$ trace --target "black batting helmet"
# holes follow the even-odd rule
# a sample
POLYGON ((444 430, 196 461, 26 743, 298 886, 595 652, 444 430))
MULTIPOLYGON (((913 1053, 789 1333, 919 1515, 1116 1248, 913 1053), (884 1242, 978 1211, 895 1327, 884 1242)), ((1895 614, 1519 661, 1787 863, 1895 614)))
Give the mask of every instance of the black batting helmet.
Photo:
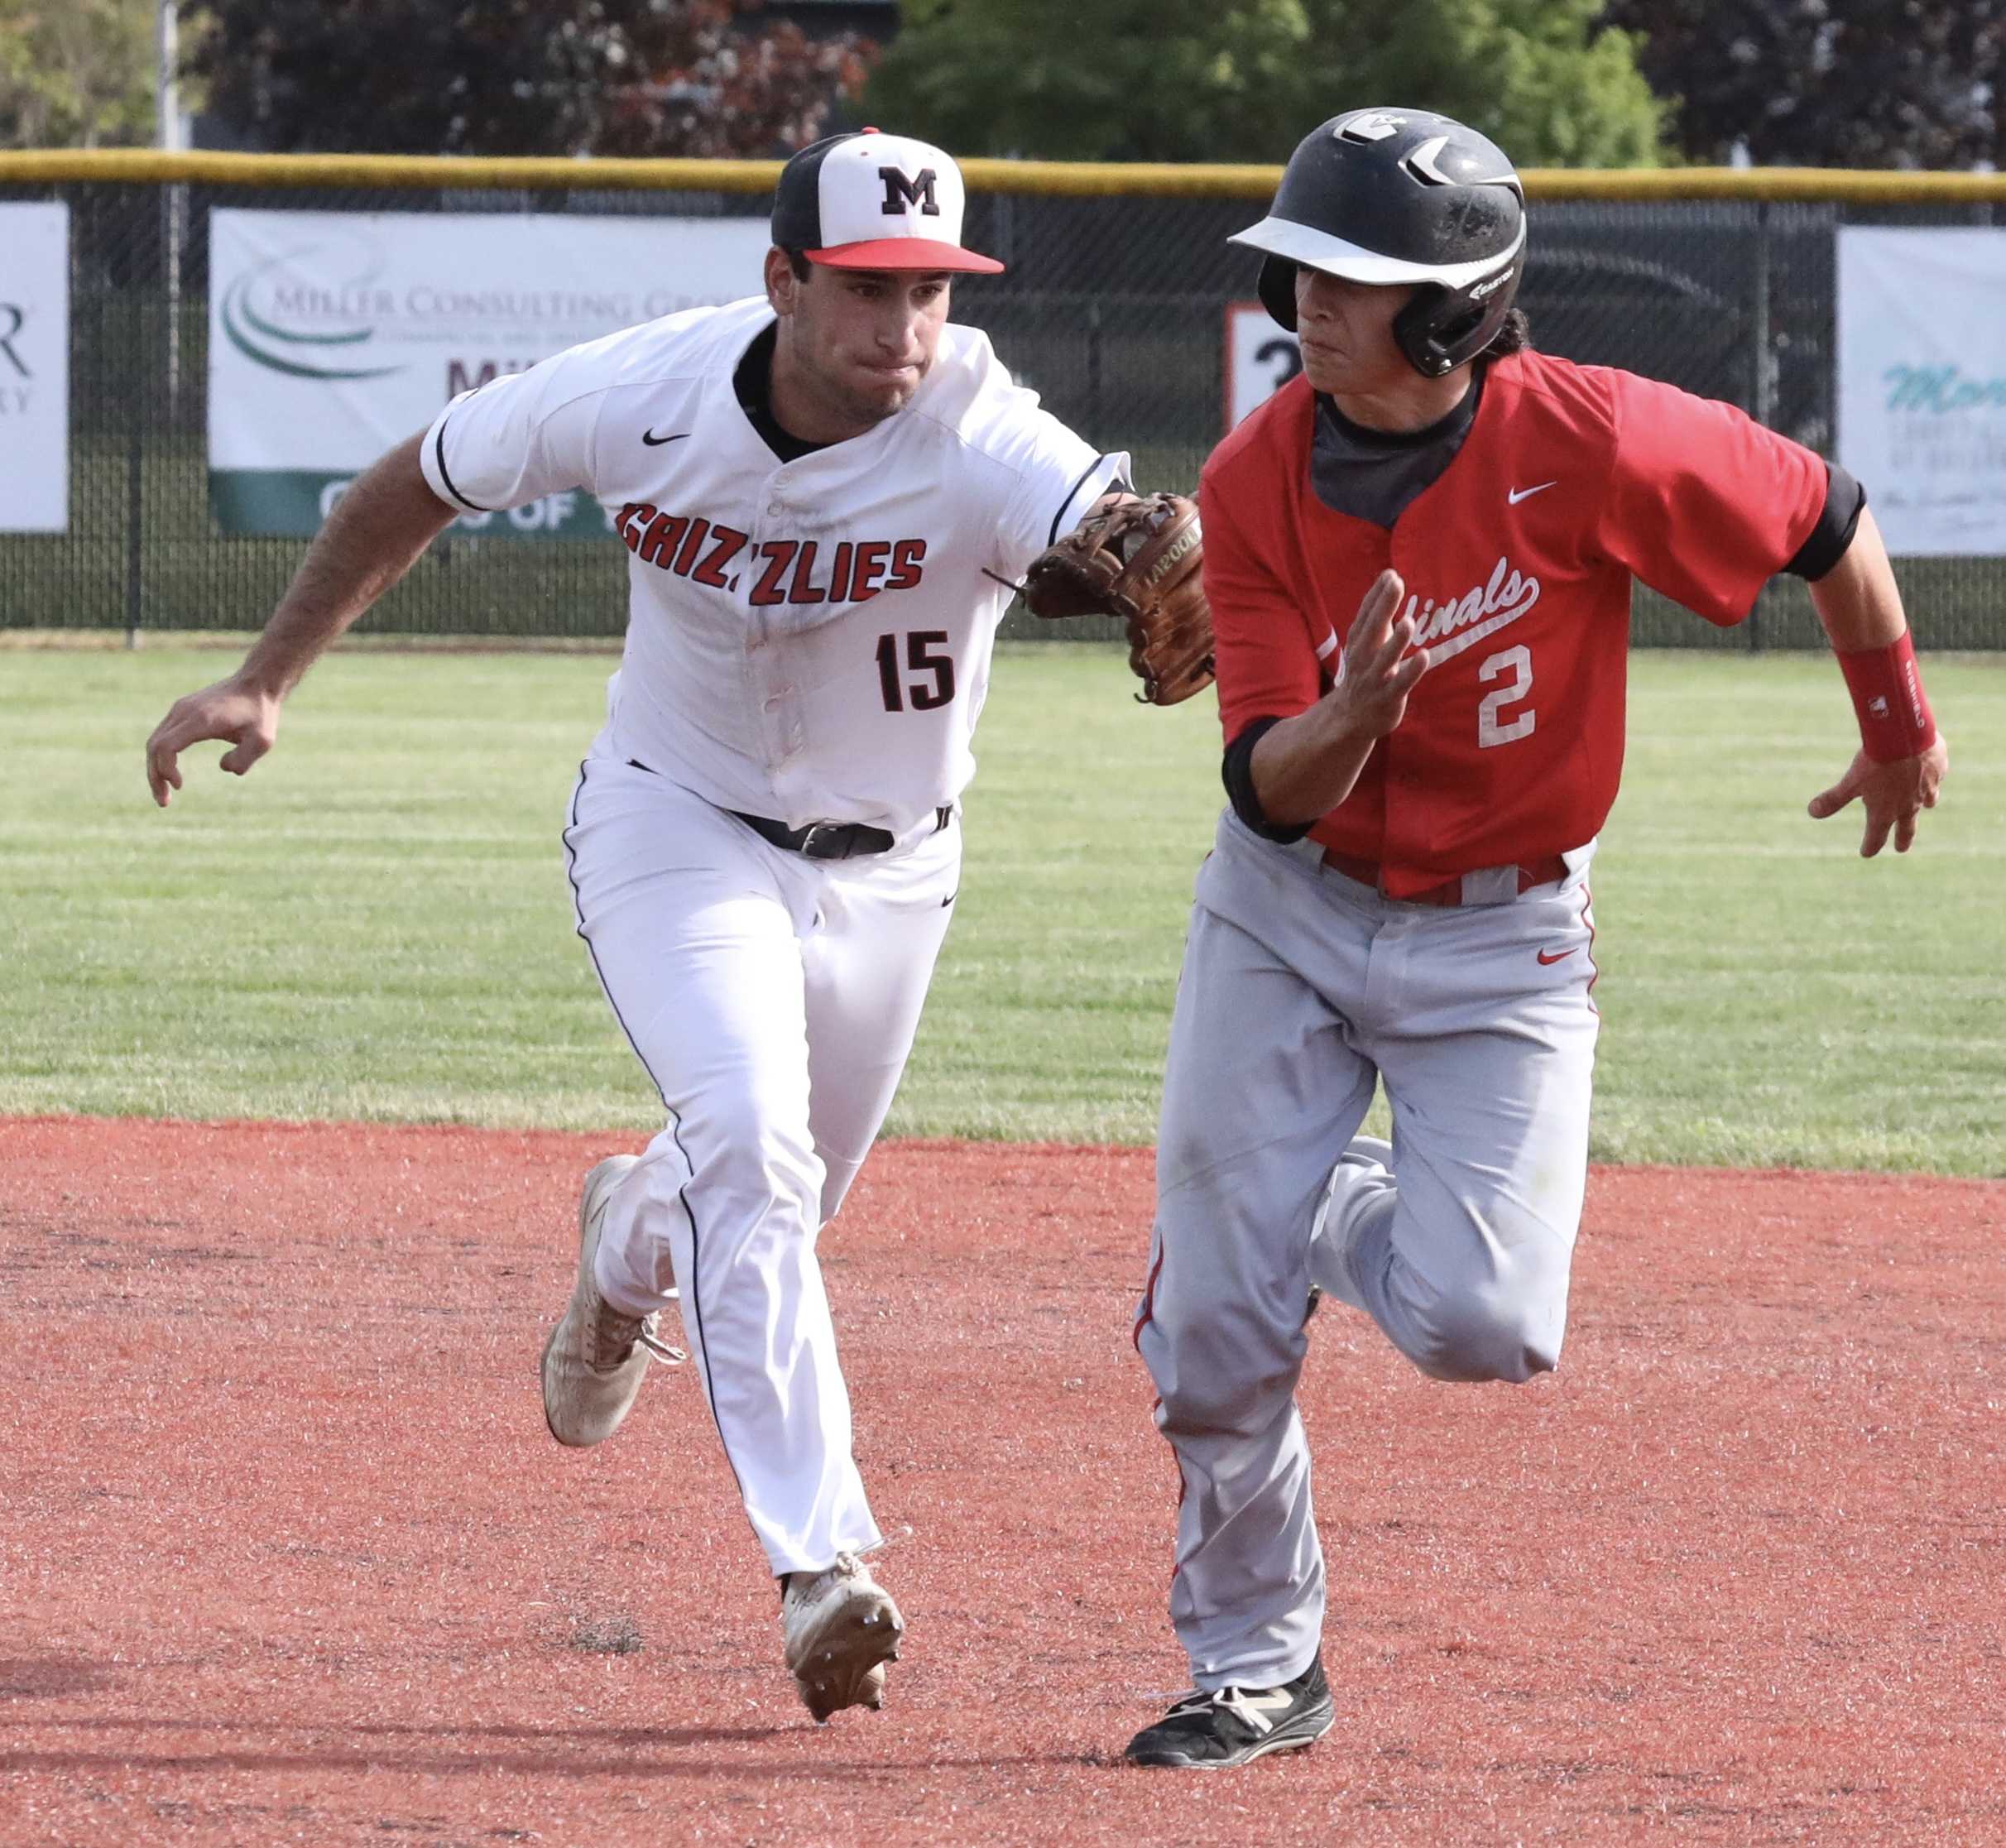
POLYGON ((1296 325, 1295 276, 1302 266, 1362 283, 1422 285, 1395 319, 1392 331, 1410 363, 1424 376, 1440 377, 1479 354, 1502 326, 1517 292, 1525 252, 1524 188, 1507 157, 1490 140, 1449 118, 1425 111, 1382 108, 1353 110, 1327 121, 1303 139, 1289 161, 1268 217, 1229 240, 1265 252, 1258 286, 1260 299, 1275 320, 1293 332, 1296 325))

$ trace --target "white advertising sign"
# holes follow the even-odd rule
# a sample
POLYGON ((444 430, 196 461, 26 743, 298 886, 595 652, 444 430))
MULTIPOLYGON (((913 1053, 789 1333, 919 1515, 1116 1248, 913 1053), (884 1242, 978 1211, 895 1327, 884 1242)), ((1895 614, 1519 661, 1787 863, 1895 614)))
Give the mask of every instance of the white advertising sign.
POLYGON ((1985 228, 1896 229, 1848 226, 1837 232, 1838 302, 1837 457, 1864 484, 1890 550, 1899 556, 2006 554, 2006 230, 1985 228))
MULTIPOLYGON (((211 214, 209 453, 211 511, 223 530, 306 535, 315 531, 351 478, 388 449, 428 425, 449 398, 500 374, 519 372, 564 348, 669 313, 756 294, 770 234, 765 218, 566 218, 553 214, 381 214, 218 210, 211 214)), ((458 528, 519 536, 571 535, 607 530, 597 503, 585 494, 554 496, 506 514, 463 516, 458 528)))
POLYGON ((1278 325, 1258 301, 1237 301, 1227 304, 1225 348, 1225 425, 1229 430, 1302 369, 1297 338, 1278 325))
POLYGON ((0 532, 62 532, 68 528, 69 214, 65 204, 0 204, 0 532))

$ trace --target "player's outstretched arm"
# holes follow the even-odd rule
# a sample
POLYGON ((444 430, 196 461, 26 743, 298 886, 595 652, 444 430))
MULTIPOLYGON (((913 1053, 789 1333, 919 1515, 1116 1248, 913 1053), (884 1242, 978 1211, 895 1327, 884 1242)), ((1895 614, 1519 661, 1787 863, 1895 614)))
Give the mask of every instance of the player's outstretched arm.
POLYGON ((1909 851, 1922 810, 1935 806, 1948 761, 1947 746, 1936 730, 1922 689, 1898 588, 1887 552, 1870 509, 1863 509, 1852 540, 1833 569, 1810 585, 1811 596, 1846 678, 1860 722, 1864 744, 1840 780, 1812 798, 1807 809, 1812 818, 1826 818, 1860 799, 1865 817, 1860 853, 1867 858, 1879 854, 1892 832, 1897 852, 1909 851))
POLYGON ((1427 650, 1409 651, 1417 627, 1411 614, 1394 618, 1406 593, 1403 579, 1389 568, 1381 573, 1368 592, 1349 632, 1336 683, 1317 704, 1270 728, 1255 745, 1250 767, 1263 814, 1277 826, 1289 827, 1316 821, 1341 804, 1351 793, 1375 745, 1402 722, 1409 694, 1430 665, 1427 650))
POLYGON ((393 449, 353 482, 308 549, 295 575, 243 662, 230 677, 177 700, 146 742, 146 774, 155 801, 164 808, 183 783, 177 760, 185 748, 202 740, 224 740, 233 746, 220 760, 223 770, 241 775, 272 747, 281 703, 316 658, 406 573, 455 513, 425 482, 419 462, 420 434, 393 449))

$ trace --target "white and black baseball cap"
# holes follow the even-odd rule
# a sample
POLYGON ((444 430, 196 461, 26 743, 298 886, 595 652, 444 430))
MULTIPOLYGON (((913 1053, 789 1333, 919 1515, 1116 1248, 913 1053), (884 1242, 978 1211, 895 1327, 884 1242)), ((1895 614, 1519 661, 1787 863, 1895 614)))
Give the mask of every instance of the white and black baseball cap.
POLYGON ((817 142, 789 158, 778 180, 770 230, 775 245, 801 252, 812 262, 846 269, 1001 273, 1005 265, 962 246, 966 187, 953 158, 932 144, 868 128, 817 142))

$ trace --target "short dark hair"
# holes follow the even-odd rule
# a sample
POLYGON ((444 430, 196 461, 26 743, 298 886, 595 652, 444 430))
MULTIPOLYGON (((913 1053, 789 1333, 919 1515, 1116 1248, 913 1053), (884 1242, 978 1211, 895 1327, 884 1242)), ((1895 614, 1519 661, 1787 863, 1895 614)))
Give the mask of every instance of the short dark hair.
POLYGON ((808 258, 802 250, 781 246, 791 271, 796 281, 805 282, 809 279, 810 266, 808 258))
POLYGON ((1503 324, 1479 357, 1486 359, 1500 358, 1531 348, 1531 342, 1528 320, 1524 311, 1514 306, 1508 311, 1503 324))

